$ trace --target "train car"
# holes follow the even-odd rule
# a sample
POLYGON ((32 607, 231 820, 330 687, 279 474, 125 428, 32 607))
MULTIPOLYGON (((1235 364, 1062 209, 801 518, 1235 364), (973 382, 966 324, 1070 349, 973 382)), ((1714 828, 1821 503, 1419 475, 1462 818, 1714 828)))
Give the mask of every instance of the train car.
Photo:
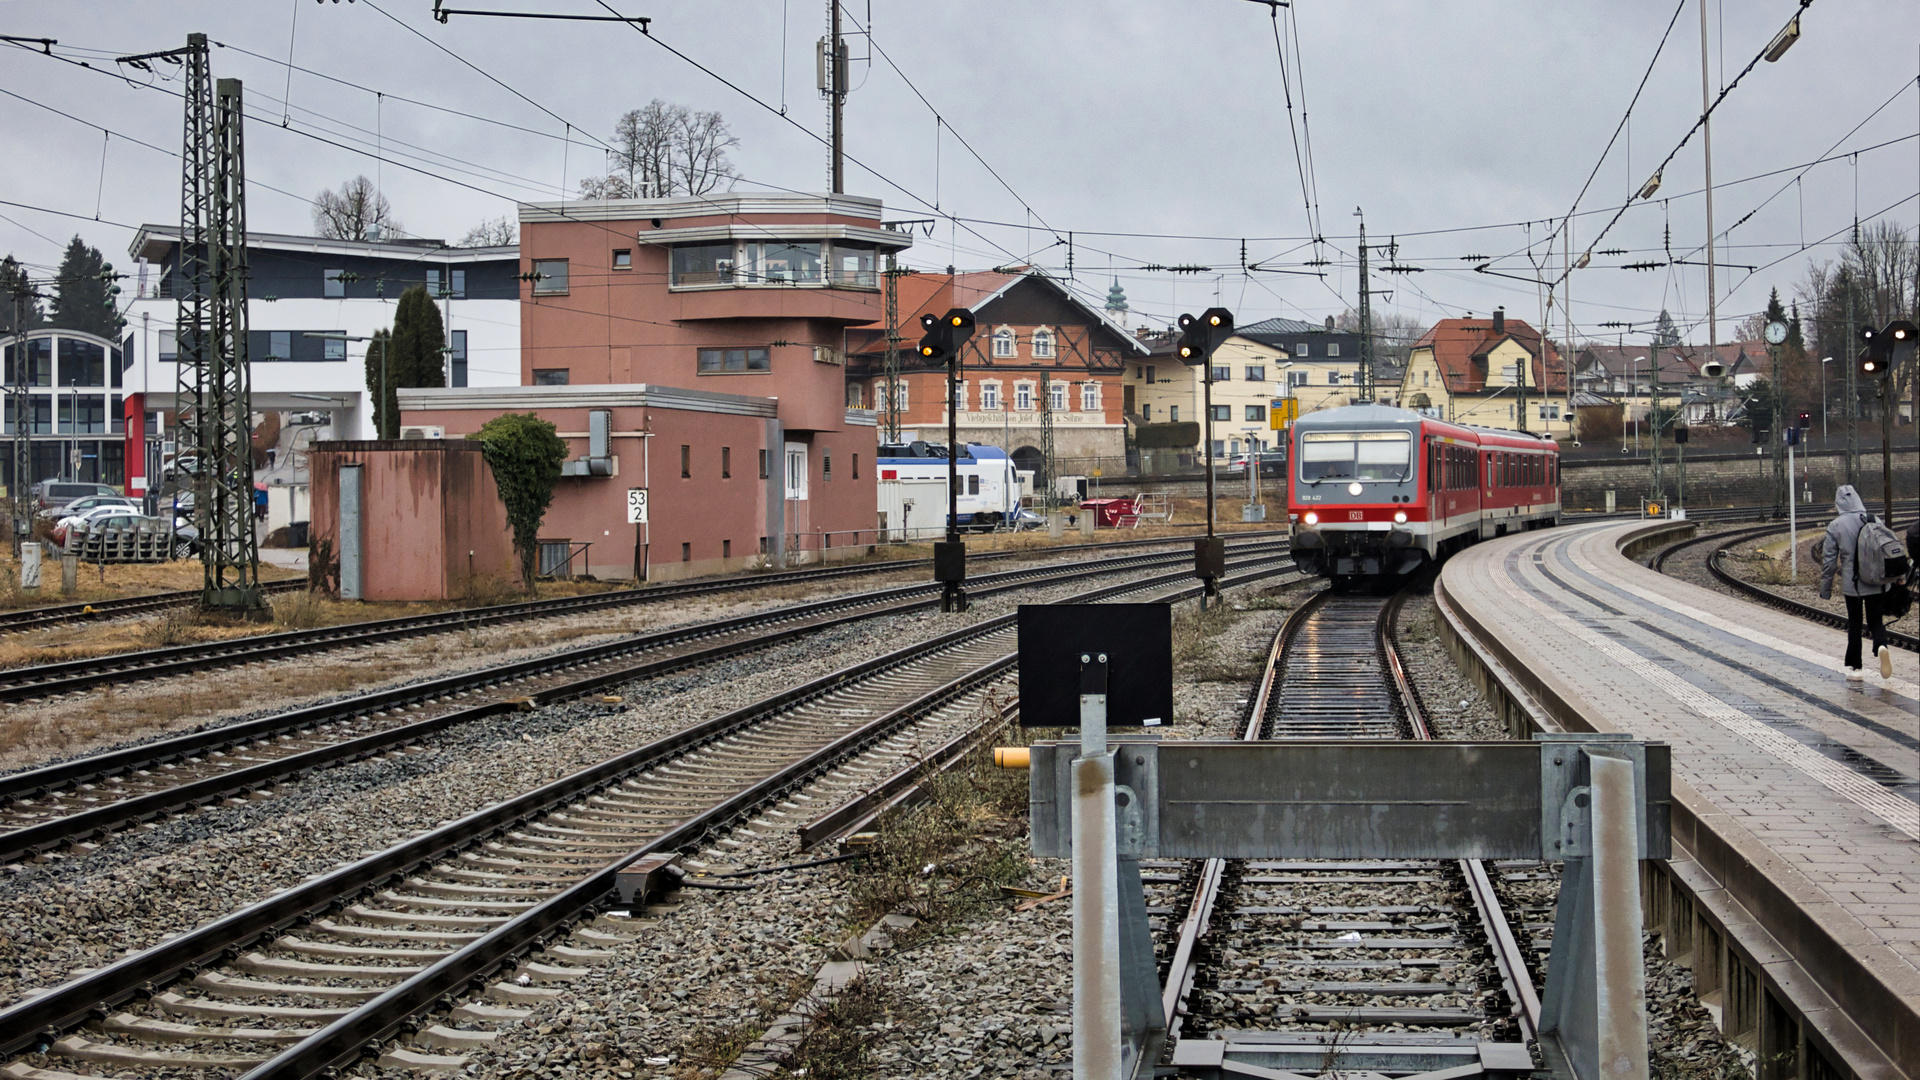
MULTIPOLYGON (((1019 519, 1021 487, 1015 464, 1003 449, 979 444, 965 444, 956 465, 959 484, 956 518, 961 527, 989 530, 1019 519)), ((877 461, 879 482, 907 480, 938 480, 943 486, 949 473, 946 446, 922 442, 880 445, 877 461)))
POLYGON ((1559 513, 1557 444, 1527 433, 1453 424, 1410 411, 1374 405, 1357 405, 1311 413, 1292 425, 1288 499, 1294 559, 1303 571, 1340 580, 1406 576, 1475 540, 1556 523, 1559 513))

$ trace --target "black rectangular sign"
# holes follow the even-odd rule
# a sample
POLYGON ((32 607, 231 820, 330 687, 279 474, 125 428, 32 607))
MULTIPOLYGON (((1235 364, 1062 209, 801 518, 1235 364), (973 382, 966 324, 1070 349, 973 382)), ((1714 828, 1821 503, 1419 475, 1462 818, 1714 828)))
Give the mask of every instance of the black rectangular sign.
POLYGON ((1166 604, 1021 605, 1017 615, 1021 725, 1031 727, 1079 727, 1080 656, 1104 653, 1108 656, 1108 726, 1161 726, 1172 721, 1171 606, 1166 604))

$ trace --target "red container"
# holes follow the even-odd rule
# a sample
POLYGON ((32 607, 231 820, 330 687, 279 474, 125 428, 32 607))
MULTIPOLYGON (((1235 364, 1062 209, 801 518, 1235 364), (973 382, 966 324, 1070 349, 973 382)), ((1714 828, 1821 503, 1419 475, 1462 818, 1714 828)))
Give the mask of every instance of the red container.
POLYGON ((1137 513, 1136 499, 1129 497, 1092 499, 1081 502, 1078 507, 1084 511, 1091 511, 1097 514, 1097 524, 1101 527, 1118 527, 1121 516, 1137 513))

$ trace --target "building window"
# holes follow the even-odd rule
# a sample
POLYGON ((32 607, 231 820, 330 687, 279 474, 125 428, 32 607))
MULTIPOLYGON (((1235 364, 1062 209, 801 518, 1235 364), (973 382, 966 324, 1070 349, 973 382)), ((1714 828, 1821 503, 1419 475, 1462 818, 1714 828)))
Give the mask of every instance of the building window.
POLYGON ((822 475, 823 482, 831 482, 831 453, 822 453, 823 466, 822 475))
POLYGON ((691 546, 690 542, 683 542, 681 546, 682 548, 682 562, 691 562, 691 546))
POLYGON ((1430 385, 1430 373, 1423 371, 1422 376, 1421 385, 1426 386, 1430 385))
POLYGON ((1305 342, 1301 342, 1296 345, 1294 352, 1296 356, 1302 358, 1310 356, 1310 343, 1305 342))
POLYGON ((730 447, 723 446, 721 449, 721 475, 722 479, 730 479, 731 475, 730 466, 730 447))
POLYGON ((734 283, 735 249, 732 243, 675 246, 672 251, 670 266, 670 284, 674 286, 728 285, 734 283))
POLYGON ((822 243, 815 242, 777 241, 749 242, 742 245, 741 261, 746 268, 749 282, 762 281, 768 284, 818 284, 822 279, 822 243))
POLYGON ((450 334, 449 354, 450 380, 449 385, 455 387, 468 387, 468 332, 464 330, 452 330, 450 334))
POLYGON ((1244 372, 1245 380, 1251 382, 1265 382, 1264 365, 1250 365, 1245 367, 1244 372))
POLYGON ((995 330, 991 336, 991 356, 996 359, 1012 358, 1016 355, 1015 346, 1015 336, 1012 330, 1006 327, 1002 327, 995 330))
POLYGON ((682 444, 680 448, 680 474, 682 478, 691 478, 690 459, 690 445, 682 444))
POLYGON ((569 291, 569 260, 564 259, 533 260, 532 269, 534 276, 532 293, 536 296, 547 295, 566 295, 569 291))
POLYGON ((292 359, 292 336, 290 331, 273 331, 268 334, 268 350, 267 355, 264 359, 271 361, 286 361, 292 359))
MULTIPOLYGON (((323 359, 330 361, 342 361, 347 359, 347 341, 343 338, 328 338, 323 340, 323 359)), ((456 331, 462 349, 464 349, 465 331, 456 331)))
POLYGON ((1267 418, 1265 406, 1254 404, 1244 406, 1244 419, 1249 422, 1265 422, 1267 418))
POLYGON ((1031 339, 1032 356, 1037 359, 1049 359, 1055 357, 1055 334, 1048 328, 1039 328, 1034 330, 1031 339))
POLYGON ((722 544, 722 552, 723 558, 731 558, 731 543, 730 539, 723 539, 722 544))
POLYGON ((1327 348, 1326 356, 1331 357, 1337 357, 1341 355, 1339 342, 1329 342, 1327 348))
POLYGON ((533 369, 533 385, 540 386, 554 386, 569 385, 570 369, 533 369))
POLYGON ((853 453, 851 463, 851 479, 858 480, 860 476, 859 465, 859 453, 853 453))
POLYGON ((1304 387, 1309 384, 1310 372, 1302 371, 1288 371, 1287 376, 1287 386, 1291 388, 1304 387))
POLYGON ((980 408, 984 411, 998 411, 1001 407, 1000 396, 1001 384, 997 382, 982 382, 980 392, 980 408))
POLYGON ((955 380, 952 385, 952 394, 950 405, 954 412, 966 411, 967 389, 967 384, 965 380, 955 380))
MULTIPOLYGON (((758 478, 764 480, 769 478, 769 451, 761 448, 758 452, 758 478)), ((764 549, 764 537, 762 543, 764 549)))
POLYGON ((1230 405, 1214 405, 1210 407, 1212 419, 1217 422, 1224 421, 1230 421, 1231 413, 1231 409, 1230 405))
POLYGON ((1100 410, 1100 384, 1096 382, 1086 382, 1081 385, 1081 410, 1085 412, 1096 412, 1100 410))
POLYGON ((1328 373, 1328 385, 1341 385, 1341 373, 1337 370, 1330 370, 1328 373))
POLYGON ((1026 382, 1016 383, 1015 392, 1015 410, 1025 412, 1032 411, 1034 407, 1034 387, 1032 383, 1026 382))
POLYGON ((700 374, 753 372, 770 371, 770 357, 768 348, 703 348, 698 350, 698 370, 700 374))
POLYGON ((452 298, 461 299, 465 298, 466 286, 466 269, 455 269, 449 271, 450 283, 450 294, 452 298))
POLYGON ((871 288, 877 285, 875 270, 876 247, 841 241, 835 241, 830 245, 831 259, 830 283, 871 288))
POLYGON ((1229 365, 1210 365, 1210 381, 1217 383, 1231 381, 1231 370, 1229 365))
POLYGON ((1050 381, 1048 385, 1048 409, 1057 412, 1065 411, 1067 406, 1067 386, 1064 382, 1050 381))
POLYGON ((1143 422, 1151 422, 1151 404, 1143 404, 1140 408, 1140 414, 1143 422))
MULTIPOLYGON (((907 410, 909 401, 908 386, 907 382, 903 380, 897 380, 894 385, 893 392, 893 408, 897 411, 903 413, 907 410)), ((882 393, 884 398, 884 385, 882 393)))
POLYGON ((342 277, 344 271, 337 268, 331 268, 323 270, 323 298, 344 298, 346 294, 346 284, 342 277))
POLYGON ((441 271, 437 269, 427 269, 426 273, 426 288, 429 295, 436 299, 443 297, 441 282, 441 271))
POLYGON ((1173 405, 1169 407, 1169 423, 1179 423, 1179 405, 1173 405))
POLYGON ((1211 446, 1212 455, 1215 459, 1226 457, 1226 445, 1224 440, 1213 440, 1211 446))
POLYGON ((616 270, 630 270, 632 266, 632 249, 617 249, 612 252, 612 268, 616 270))
POLYGON ((1156 370, 1154 366, 1146 366, 1145 372, 1144 382, 1149 385, 1156 383, 1156 370))

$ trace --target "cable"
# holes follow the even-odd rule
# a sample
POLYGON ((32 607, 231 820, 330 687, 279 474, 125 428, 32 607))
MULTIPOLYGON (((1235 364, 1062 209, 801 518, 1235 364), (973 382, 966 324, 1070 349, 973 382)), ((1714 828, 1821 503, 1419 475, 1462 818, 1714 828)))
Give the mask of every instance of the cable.
MULTIPOLYGON (((1576 209, 1597 175, 1631 117, 1632 112, 1640 97, 1680 15, 1684 9, 1687 0, 1679 0, 1674 12, 1620 121, 1592 170, 1569 208, 1569 214, 1576 209)), ((1552 239, 1559 233, 1558 229, 1547 238, 1550 247, 1552 239)))
POLYGON ((1283 91, 1289 128, 1303 203, 1303 214, 1310 234, 1317 240, 1321 231, 1314 215, 1304 159, 1301 148, 1300 136, 1294 122, 1291 80, 1279 26, 1277 6, 1270 6, 1269 10, 1276 52, 1282 76, 1283 91))

